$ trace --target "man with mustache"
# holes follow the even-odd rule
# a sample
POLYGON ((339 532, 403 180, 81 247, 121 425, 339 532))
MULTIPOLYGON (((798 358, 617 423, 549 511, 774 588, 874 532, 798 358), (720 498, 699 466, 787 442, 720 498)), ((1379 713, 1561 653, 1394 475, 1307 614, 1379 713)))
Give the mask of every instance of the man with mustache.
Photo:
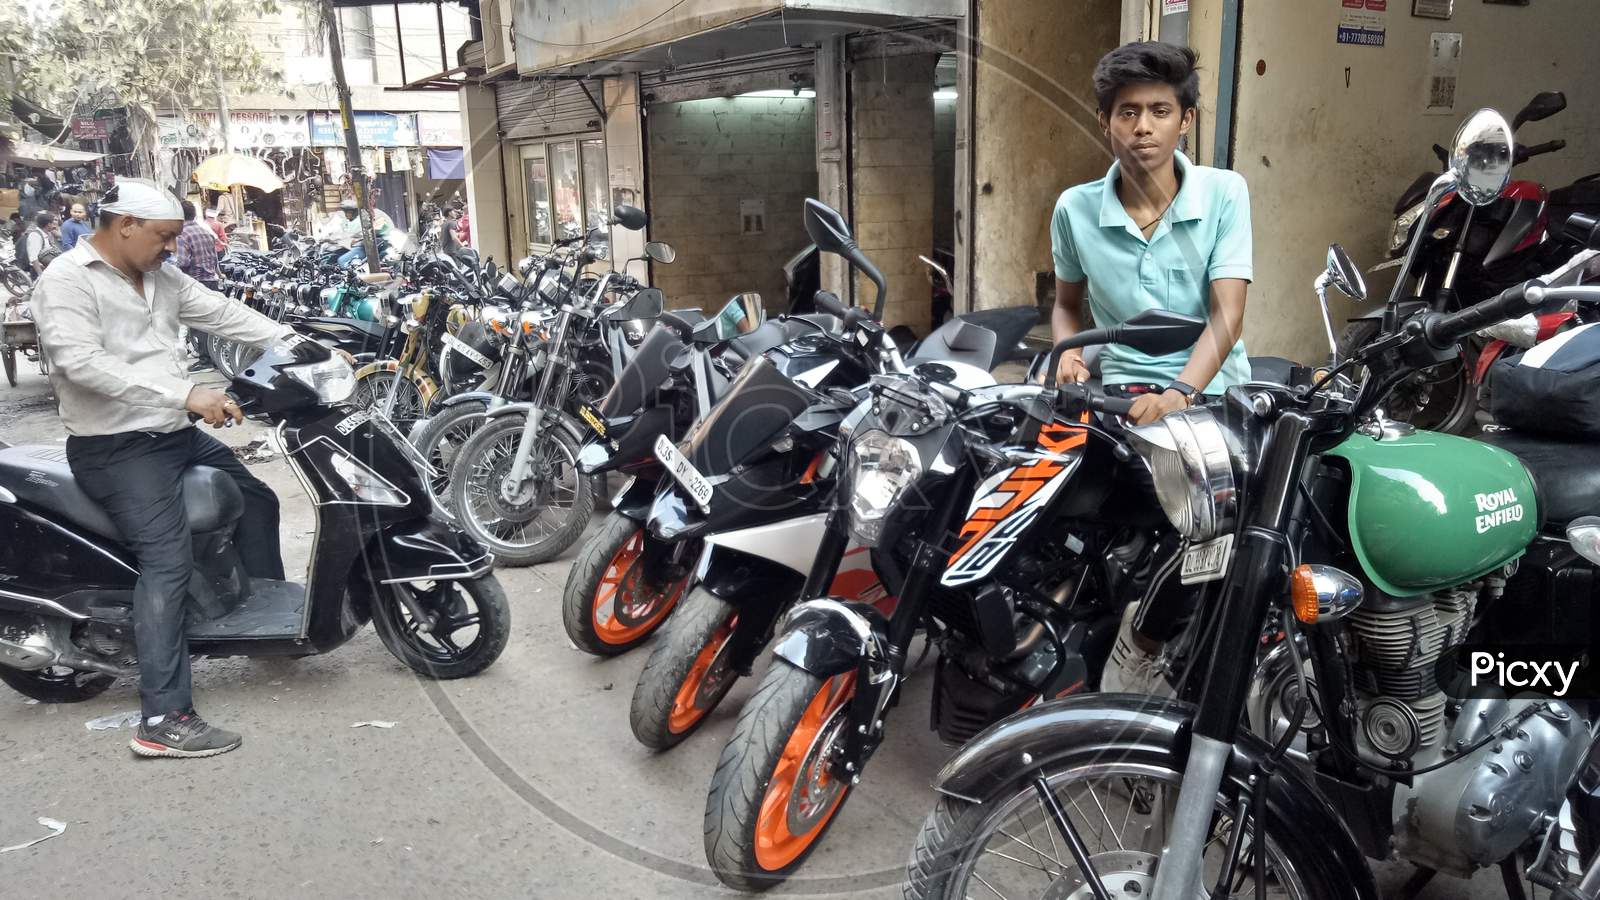
POLYGON ((249 576, 282 581, 277 498, 267 486, 248 472, 226 445, 191 425, 190 411, 215 428, 244 419, 238 405, 222 391, 191 384, 185 378, 185 348, 177 333, 181 325, 260 346, 290 335, 288 328, 203 286, 175 266, 162 265, 174 251, 186 217, 176 197, 149 182, 123 178, 98 203, 98 227, 44 272, 33 294, 33 312, 52 367, 49 374, 67 432, 67 458, 79 488, 103 507, 138 561, 140 574, 133 598, 134 635, 139 663, 142 718, 131 747, 140 756, 205 757, 227 752, 240 746, 240 736, 209 725, 194 711, 185 623, 187 587, 194 563, 182 487, 185 470, 201 464, 230 474, 244 496, 245 506, 234 537, 249 576))

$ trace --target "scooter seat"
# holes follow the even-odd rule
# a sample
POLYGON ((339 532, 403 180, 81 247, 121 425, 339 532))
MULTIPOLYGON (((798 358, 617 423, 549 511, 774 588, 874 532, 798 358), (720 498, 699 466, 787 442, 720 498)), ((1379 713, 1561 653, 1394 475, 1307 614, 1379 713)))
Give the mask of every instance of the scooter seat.
MULTIPOLYGON (((78 486, 68 464, 65 448, 35 445, 0 448, 0 485, 21 501, 42 511, 52 513, 89 532, 114 541, 123 541, 122 535, 105 511, 78 486)), ((216 468, 198 466, 186 471, 182 481, 187 519, 192 533, 211 532, 230 527, 242 514, 243 498, 232 478, 216 468)))
POLYGON ((1514 454, 1529 469, 1535 483, 1542 527, 1561 532, 1572 520, 1584 516, 1600 514, 1600 468, 1593 465, 1598 448, 1592 443, 1562 440, 1514 431, 1485 432, 1479 439, 1514 454))

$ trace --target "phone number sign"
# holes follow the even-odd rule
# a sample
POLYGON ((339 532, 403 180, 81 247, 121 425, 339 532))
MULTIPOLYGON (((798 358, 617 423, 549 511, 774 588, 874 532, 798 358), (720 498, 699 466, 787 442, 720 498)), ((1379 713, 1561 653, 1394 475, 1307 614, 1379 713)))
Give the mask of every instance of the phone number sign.
POLYGON ((1385 45, 1387 0, 1341 0, 1341 9, 1337 32, 1337 43, 1364 46, 1381 46, 1385 45))

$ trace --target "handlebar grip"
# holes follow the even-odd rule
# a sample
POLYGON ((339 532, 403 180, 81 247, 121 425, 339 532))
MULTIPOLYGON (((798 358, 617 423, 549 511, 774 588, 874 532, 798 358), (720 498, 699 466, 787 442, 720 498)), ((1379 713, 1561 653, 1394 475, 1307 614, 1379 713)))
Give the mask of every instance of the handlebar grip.
POLYGON ((1531 280, 1507 289, 1495 297, 1481 302, 1455 313, 1425 319, 1423 325, 1425 337, 1436 348, 1444 349, 1453 345, 1463 337, 1489 325, 1526 314, 1532 310, 1539 300, 1530 301, 1527 295, 1530 287, 1543 287, 1537 280, 1531 280))
POLYGON ((833 292, 820 290, 815 293, 813 301, 815 307, 823 312, 843 319, 847 314, 847 308, 833 292))
POLYGON ((846 312, 843 318, 843 328, 847 331, 864 321, 869 321, 874 320, 873 314, 869 311, 862 307, 851 307, 846 312))
POLYGON ((1122 416, 1129 415, 1134 404, 1134 398, 1098 397, 1092 397, 1090 401, 1091 407, 1102 412, 1122 416))

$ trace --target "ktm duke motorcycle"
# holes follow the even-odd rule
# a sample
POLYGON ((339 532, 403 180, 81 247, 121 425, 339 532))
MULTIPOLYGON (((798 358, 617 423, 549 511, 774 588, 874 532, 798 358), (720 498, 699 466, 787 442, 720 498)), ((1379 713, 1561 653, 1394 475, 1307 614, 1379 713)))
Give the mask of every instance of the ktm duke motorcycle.
POLYGON ((621 654, 645 641, 681 598, 701 549, 698 541, 665 542, 654 539, 644 527, 662 473, 654 442, 663 435, 675 444, 725 396, 743 363, 803 334, 838 326, 838 320, 829 316, 787 317, 765 321, 760 295, 746 293, 735 297, 709 321, 693 310, 662 314, 610 391, 596 406, 580 404, 577 414, 589 428, 578 457, 579 472, 592 477, 615 471, 627 478, 604 522, 580 547, 563 592, 563 621, 569 638, 583 651, 602 656, 621 654))
MULTIPOLYGON (((372 621, 384 646, 415 672, 435 678, 459 678, 480 672, 499 658, 511 631, 506 595, 492 572, 492 556, 436 512, 404 439, 381 417, 347 405, 355 381, 350 366, 313 340, 297 337, 268 349, 234 380, 230 389, 247 415, 277 422, 274 441, 316 507, 314 546, 305 584, 251 578, 244 572, 233 536, 244 502, 232 478, 213 468, 196 466, 183 476, 184 496, 195 551, 187 630, 191 653, 212 656, 307 656, 333 651, 372 621)), ((15 446, 0 452, 0 681, 41 702, 78 702, 100 694, 118 678, 136 675, 132 596, 139 569, 112 520, 78 488, 60 446, 15 446)))
MULTIPOLYGON (((705 546, 695 570, 696 585, 655 646, 635 688, 629 722, 638 740, 655 749, 674 747, 699 727, 739 677, 748 675, 784 609, 798 596, 818 545, 837 473, 837 433, 843 419, 859 402, 871 374, 907 371, 906 365, 938 365, 953 378, 993 384, 987 370, 1007 358, 1038 317, 1033 308, 986 311, 996 330, 974 326, 965 317, 945 323, 906 361, 876 317, 887 294, 881 274, 858 251, 849 259, 880 287, 876 310, 846 309, 830 293, 818 292, 816 308, 838 315, 839 331, 818 330, 774 349, 747 365, 726 398, 697 426, 683 451, 663 441, 656 448, 668 474, 650 512, 646 530, 658 541, 698 540, 705 546)), ((832 589, 853 599, 890 603, 864 550, 846 552, 832 589)), ((848 241, 848 230, 838 213, 813 200, 806 201, 807 232, 836 234, 848 241)))
MULTIPOLYGON (((1376 900, 1378 892, 1366 860, 1398 856, 1423 868, 1465 877, 1482 866, 1500 865, 1511 896, 1522 896, 1519 859, 1540 852, 1531 877, 1564 895, 1594 898, 1600 870, 1592 849, 1594 770, 1578 768, 1593 739, 1594 709, 1574 698, 1498 683, 1476 687, 1467 677, 1469 648, 1491 646, 1515 659, 1518 642, 1565 647, 1573 660, 1590 651, 1569 634, 1600 596, 1600 519, 1572 516, 1600 506, 1600 481, 1552 450, 1572 445, 1520 435, 1493 444, 1415 429, 1383 418, 1377 409, 1397 383, 1453 354, 1464 335, 1547 302, 1600 298, 1597 287, 1547 288, 1532 281, 1454 313, 1419 311, 1327 371, 1301 374, 1293 386, 1255 384, 1228 389, 1220 405, 1187 409, 1131 431, 1132 444, 1149 465, 1163 509, 1187 540, 1183 565, 1209 586, 1176 652, 1188 658, 1174 672, 1176 699, 1101 694, 1045 703, 979 734, 937 777, 940 798, 910 857, 906 895, 911 898, 959 898, 990 890, 1007 897, 1138 896, 1162 900, 1238 896, 1376 900), (1364 368, 1359 384, 1344 375, 1364 368)), ((1477 205, 1499 198, 1513 159, 1510 126, 1487 109, 1470 118, 1456 138, 1451 170, 1429 188, 1429 210, 1448 190, 1477 205)), ((1364 298, 1358 271, 1335 245, 1324 283, 1364 298)))
MULTIPOLYGON (((1126 414, 1133 401, 1103 397, 1081 384, 1059 393, 1048 384, 995 385, 992 378, 963 378, 960 362, 930 362, 873 378, 864 398, 839 429, 840 476, 799 599, 778 628, 771 666, 741 714, 719 761, 707 801, 704 832, 708 860, 720 881, 743 890, 766 889, 787 877, 814 850, 885 734, 886 715, 906 676, 912 640, 924 628, 940 649, 931 724, 946 741, 960 743, 1003 716, 1041 700, 1094 687, 1110 647, 1134 569, 1175 553, 1154 497, 1134 479, 1118 477, 1133 454, 1097 420, 1097 413, 1126 414), (828 592, 854 548, 859 548, 896 602, 876 605, 828 592)), ((1194 318, 1153 311, 1131 320, 1115 333, 1084 331, 1075 347, 1115 340, 1153 354, 1174 353, 1192 344, 1206 324, 1194 318)))
MULTIPOLYGON (((1424 307, 1448 313, 1493 296, 1509 287, 1551 271, 1577 249, 1559 238, 1565 216, 1573 212, 1600 213, 1600 195, 1580 183, 1553 191, 1533 180, 1512 180, 1495 202, 1479 208, 1448 194, 1438 207, 1424 216, 1426 194, 1438 172, 1421 173, 1397 201, 1390 242, 1391 260, 1372 270, 1400 267, 1393 294, 1396 298, 1409 282, 1411 291, 1398 309, 1406 315, 1424 307), (1414 255, 1406 252, 1413 243, 1418 246, 1414 255)), ((1417 373, 1400 385, 1387 402, 1389 416, 1422 428, 1460 434, 1469 433, 1481 424, 1479 411, 1486 408, 1483 384, 1496 354, 1483 355, 1480 341, 1470 335, 1459 357, 1417 373)), ((1385 319, 1386 306, 1351 319, 1340 340, 1341 350, 1347 354, 1396 324, 1385 319)), ((1514 133, 1525 124, 1550 118, 1566 108, 1567 100, 1561 92, 1543 92, 1532 98, 1513 120, 1514 133)), ((1564 150, 1566 142, 1558 139, 1531 146, 1516 144, 1512 163, 1519 165, 1539 155, 1564 150)), ((1442 165, 1447 161, 1444 148, 1434 145, 1442 165)))

